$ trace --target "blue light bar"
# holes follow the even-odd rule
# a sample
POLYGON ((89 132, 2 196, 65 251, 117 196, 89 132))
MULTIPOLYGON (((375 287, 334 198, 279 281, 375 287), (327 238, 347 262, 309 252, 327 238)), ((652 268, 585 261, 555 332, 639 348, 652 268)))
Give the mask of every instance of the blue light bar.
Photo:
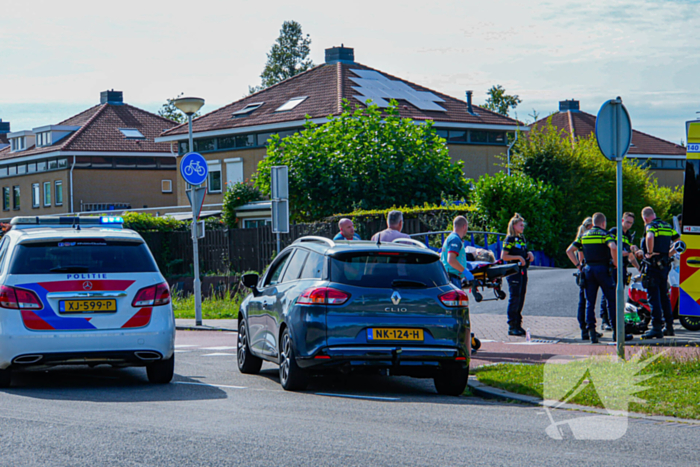
POLYGON ((123 218, 118 216, 102 216, 104 217, 100 217, 100 223, 103 224, 123 224, 123 218))

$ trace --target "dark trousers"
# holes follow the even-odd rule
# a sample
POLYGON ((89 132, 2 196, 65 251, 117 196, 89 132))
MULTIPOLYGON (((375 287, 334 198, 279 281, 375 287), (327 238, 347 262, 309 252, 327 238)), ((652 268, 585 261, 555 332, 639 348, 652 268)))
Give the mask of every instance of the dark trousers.
POLYGON ((649 302, 652 316, 652 327, 657 330, 662 329, 665 320, 665 325, 672 329, 673 323, 673 314, 668 293, 668 277, 670 270, 670 265, 662 268, 648 267, 647 274, 651 282, 648 289, 649 302))
MULTIPOLYGON (((609 321, 609 315, 616 313, 616 310, 609 307, 605 295, 602 295, 600 304, 601 308, 600 315, 601 320, 605 321, 609 321)), ((626 266, 623 270, 623 279, 626 278, 627 271, 626 266)), ((617 274, 613 278, 613 282, 616 287, 617 284, 617 274)))
MULTIPOLYGON (((596 305, 598 289, 600 288, 608 303, 610 310, 616 310, 615 285, 608 265, 585 265, 584 270, 586 285, 586 299, 587 303, 586 314, 586 322, 588 330, 595 330, 596 326, 595 305, 596 305)), ((609 314, 609 318, 612 326, 615 330, 615 312, 609 314)))
POLYGON ((577 317, 581 331, 587 330, 586 317, 586 298, 585 293, 586 289, 583 287, 579 287, 579 300, 577 317))
POLYGON ((450 282, 454 285, 459 289, 461 290, 462 289, 461 284, 461 278, 451 275, 450 276, 450 282))
POLYGON ((509 287, 509 301, 507 310, 509 327, 514 328, 519 328, 522 324, 522 312, 524 304, 528 279, 527 274, 527 270, 523 269, 520 274, 516 274, 506 277, 509 287))

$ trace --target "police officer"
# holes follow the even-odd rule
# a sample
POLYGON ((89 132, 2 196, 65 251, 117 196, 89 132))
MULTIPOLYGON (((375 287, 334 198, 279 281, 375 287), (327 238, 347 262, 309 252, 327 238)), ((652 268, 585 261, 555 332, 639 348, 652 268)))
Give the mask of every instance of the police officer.
POLYGON ((507 229, 507 236, 504 243, 501 258, 505 261, 518 261, 521 267, 520 273, 511 275, 506 278, 509 285, 509 301, 507 311, 509 330, 507 334, 517 336, 522 336, 526 335, 526 331, 522 327, 522 312, 526 294, 528 279, 527 268, 534 259, 533 253, 528 251, 527 245, 523 235, 525 227, 525 220, 516 212, 509 222, 507 229))
MULTIPOLYGON (((634 223, 635 217, 634 213, 630 212, 624 212, 622 219, 622 226, 623 234, 622 238, 623 246, 623 278, 626 283, 627 273, 627 268, 631 263, 638 271, 640 268, 634 254, 638 249, 633 243, 633 239, 631 229, 634 223)), ((612 330, 609 318, 610 314, 617 312, 608 306, 607 300, 604 295, 601 298, 601 319, 603 322, 602 326, 603 330, 612 330)), ((609 232, 612 237, 617 241, 617 227, 613 227, 609 232)), ((617 275, 613 279, 616 284, 617 275)))
POLYGON ((441 261, 445 267, 450 277, 451 282, 457 287, 462 289, 462 281, 473 281, 474 277, 469 270, 464 247, 462 240, 467 233, 468 229, 468 224, 467 219, 463 216, 456 216, 453 221, 453 232, 446 238, 442 248, 441 257, 441 261))
MULTIPOLYGON (((585 233, 567 248, 567 255, 573 264, 584 274, 586 285, 586 299, 587 303, 586 314, 587 331, 582 331, 582 339, 587 341, 588 337, 592 343, 597 343, 599 335, 596 330, 595 306, 599 287, 608 300, 611 310, 616 310, 615 286, 611 272, 610 264, 617 267, 616 249, 615 240, 606 230, 606 216, 601 213, 594 213, 593 218, 594 227, 585 233), (584 268, 576 257, 576 251, 583 251, 585 262, 584 268)), ((616 314, 611 312, 611 323, 615 329, 616 314)), ((626 335, 625 340, 633 339, 631 335, 626 335)), ((615 339, 615 332, 612 338, 615 339)))
POLYGON ((647 276, 649 280, 647 289, 652 317, 652 328, 641 337, 644 339, 661 338, 674 335, 673 324, 673 315, 668 292, 668 276, 670 271, 673 253, 672 246, 681 236, 669 224, 656 218, 654 210, 650 207, 646 207, 641 211, 645 224, 645 237, 642 247, 643 251, 637 254, 647 262, 647 276), (665 329, 662 328, 664 321, 666 325, 665 329))

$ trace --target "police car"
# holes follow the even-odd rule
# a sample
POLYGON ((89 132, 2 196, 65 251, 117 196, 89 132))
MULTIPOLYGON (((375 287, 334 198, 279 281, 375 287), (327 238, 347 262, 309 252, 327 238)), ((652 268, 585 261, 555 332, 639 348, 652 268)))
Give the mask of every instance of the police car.
POLYGON ((175 326, 169 288, 143 239, 136 232, 122 228, 122 219, 118 217, 79 218, 75 217, 16 217, 11 220, 11 228, 0 241, 0 387, 10 386, 12 372, 24 368, 51 367, 57 365, 91 365, 108 364, 114 367, 145 366, 151 383, 169 383, 173 377, 175 326))

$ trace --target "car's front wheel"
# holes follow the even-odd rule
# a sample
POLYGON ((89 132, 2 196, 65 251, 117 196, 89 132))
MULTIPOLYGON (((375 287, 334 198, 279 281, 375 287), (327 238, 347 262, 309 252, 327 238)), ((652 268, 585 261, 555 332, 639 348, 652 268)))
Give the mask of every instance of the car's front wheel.
POLYGON ((245 320, 243 318, 239 323, 237 346, 237 362, 239 371, 244 374, 259 374, 263 362, 262 359, 252 354, 250 351, 249 341, 247 333, 247 326, 245 320))
POLYGON ((434 381, 435 387, 438 393, 442 395, 459 396, 463 393, 467 385, 469 374, 469 368, 448 368, 442 370, 435 376, 434 381))
POLYGON ((171 382, 174 374, 174 361, 175 359, 174 354, 171 358, 154 362, 147 365, 147 374, 149 382, 155 384, 166 384, 171 382))
POLYGON ((302 390, 308 386, 309 378, 308 373, 298 366, 295 358, 293 343, 289 329, 285 329, 282 336, 281 343, 280 365, 279 369, 280 381, 282 388, 289 391, 302 390))
POLYGON ((11 383, 11 369, 7 368, 9 369, 4 369, 0 370, 0 388, 5 388, 10 387, 11 383))

